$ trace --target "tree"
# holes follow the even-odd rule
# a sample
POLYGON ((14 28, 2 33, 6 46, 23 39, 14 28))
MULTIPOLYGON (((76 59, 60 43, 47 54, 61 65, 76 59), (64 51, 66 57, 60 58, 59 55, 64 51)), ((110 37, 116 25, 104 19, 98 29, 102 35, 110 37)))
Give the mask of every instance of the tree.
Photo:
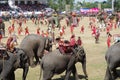
POLYGON ((115 6, 115 11, 120 11, 120 0, 115 0, 114 5, 115 3, 114 8, 115 6))
POLYGON ((74 7, 74 0, 48 0, 48 5, 52 8, 56 10, 65 10, 65 8, 66 4, 71 6, 70 7, 72 10, 74 7))

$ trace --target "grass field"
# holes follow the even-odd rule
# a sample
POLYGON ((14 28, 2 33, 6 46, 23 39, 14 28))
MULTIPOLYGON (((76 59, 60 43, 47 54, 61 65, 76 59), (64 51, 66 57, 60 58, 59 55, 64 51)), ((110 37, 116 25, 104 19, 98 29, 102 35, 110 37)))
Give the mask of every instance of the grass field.
MULTIPOLYGON (((100 37, 99 43, 97 44, 95 44, 95 40, 94 37, 91 36, 91 31, 88 27, 89 23, 88 18, 85 18, 79 23, 79 27, 75 28, 75 29, 74 33, 75 31, 76 38, 76 40, 78 36, 82 36, 81 37, 83 44, 83 46, 85 49, 87 56, 87 69, 89 80, 103 80, 105 75, 106 68, 105 55, 107 49, 106 38, 107 40, 106 32, 101 32, 100 37), (86 33, 82 34, 78 31, 80 31, 80 26, 83 25, 85 26, 85 32, 86 33)), ((40 67, 38 64, 38 66, 34 68, 30 68, 27 76, 27 80, 39 80, 39 77, 40 67)), ((37 26, 35 25, 30 21, 29 22, 28 20, 27 25, 28 26, 31 33, 35 33, 36 31, 37 26)), ((78 73, 80 76, 81 79, 83 75, 84 75, 82 69, 81 65, 82 64, 78 63, 76 64, 78 73)), ((16 73, 16 80, 22 80, 22 71, 21 69, 17 69, 15 73, 16 73)), ((65 73, 59 75, 55 75, 53 78, 53 80, 63 80, 64 78, 65 73)), ((70 33, 68 26, 65 31, 66 31, 66 35, 64 37, 65 39, 69 39, 71 34, 70 33)), ((112 30, 111 33, 114 34, 119 33, 120 31, 119 29, 115 29, 117 30, 112 30)), ((25 36, 19 36, 18 42, 20 43, 21 41, 24 37, 25 36)), ((46 28, 46 26, 41 26, 41 30, 45 30, 46 28)), ((6 26, 6 27, 10 25, 10 23, 9 22, 5 22, 6 26)), ((58 35, 58 29, 56 29, 55 34, 58 35)), ((64 22, 66 21, 61 21, 61 24, 64 25, 64 22)), ((5 38, 1 41, 5 42, 6 40, 6 38, 5 38)), ((72 78, 71 76, 71 80, 75 80, 72 78)), ((23 25, 24 28, 26 25, 23 25)), ((114 43, 112 40, 112 44, 114 43)), ((84 80, 83 78, 82 80, 84 80)), ((17 28, 17 25, 16 26, 17 28)))

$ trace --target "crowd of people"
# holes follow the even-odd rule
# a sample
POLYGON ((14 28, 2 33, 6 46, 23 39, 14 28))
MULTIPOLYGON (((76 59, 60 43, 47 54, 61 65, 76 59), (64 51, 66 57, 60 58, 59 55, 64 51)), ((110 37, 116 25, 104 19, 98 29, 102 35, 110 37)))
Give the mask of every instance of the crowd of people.
MULTIPOLYGON (((46 4, 39 3, 35 4, 22 4, 16 5, 22 9, 20 10, 27 11, 40 11, 45 8, 48 7, 46 4)), ((0 4, 0 11, 10 11, 11 10, 8 4, 7 3, 5 4, 0 4)))

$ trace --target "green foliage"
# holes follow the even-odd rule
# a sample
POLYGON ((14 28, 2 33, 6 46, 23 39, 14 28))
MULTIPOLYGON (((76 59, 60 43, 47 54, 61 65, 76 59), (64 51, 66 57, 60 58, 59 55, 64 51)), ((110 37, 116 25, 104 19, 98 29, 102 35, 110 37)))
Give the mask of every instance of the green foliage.
MULTIPOLYGON (((80 9, 81 7, 84 8, 93 8, 98 7, 98 3, 100 2, 97 2, 97 1, 93 3, 94 2, 84 2, 86 1, 76 3, 74 7, 74 0, 48 0, 48 5, 52 8, 56 10, 63 11, 65 10, 65 6, 68 5, 70 5, 70 7, 71 10, 74 9, 75 6, 76 9, 80 9)), ((112 2, 112 0, 109 0, 101 2, 101 7, 102 9, 107 8, 111 8, 112 2)), ((114 7, 115 5, 115 10, 120 10, 119 7, 120 9, 120 0, 115 0, 114 5, 115 3, 114 7)))
POLYGON ((116 4, 114 6, 116 11, 119 10, 120 12, 120 0, 115 0, 114 4, 116 4))
POLYGON ((98 3, 96 3, 86 2, 84 6, 84 8, 93 8, 98 7, 98 3))
POLYGON ((74 0, 48 0, 48 5, 52 8, 56 10, 61 10, 59 11, 64 10, 65 10, 65 8, 66 4, 71 6, 71 9, 73 9, 74 4, 74 0))

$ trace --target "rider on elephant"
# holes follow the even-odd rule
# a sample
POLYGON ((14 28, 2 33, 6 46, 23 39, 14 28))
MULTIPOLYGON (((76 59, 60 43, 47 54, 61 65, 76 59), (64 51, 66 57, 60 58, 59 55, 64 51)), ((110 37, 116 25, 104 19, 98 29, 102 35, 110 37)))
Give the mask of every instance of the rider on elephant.
POLYGON ((68 40, 64 40, 64 41, 60 39, 62 38, 56 38, 57 43, 58 41, 58 45, 57 49, 59 49, 62 54, 65 54, 73 52, 73 46, 71 46, 69 41, 68 40))
POLYGON ((74 48, 75 48, 76 44, 75 35, 73 34, 70 39, 70 46, 74 48))
POLYGON ((7 40, 6 46, 8 51, 12 52, 14 49, 13 37, 11 35, 7 40))

